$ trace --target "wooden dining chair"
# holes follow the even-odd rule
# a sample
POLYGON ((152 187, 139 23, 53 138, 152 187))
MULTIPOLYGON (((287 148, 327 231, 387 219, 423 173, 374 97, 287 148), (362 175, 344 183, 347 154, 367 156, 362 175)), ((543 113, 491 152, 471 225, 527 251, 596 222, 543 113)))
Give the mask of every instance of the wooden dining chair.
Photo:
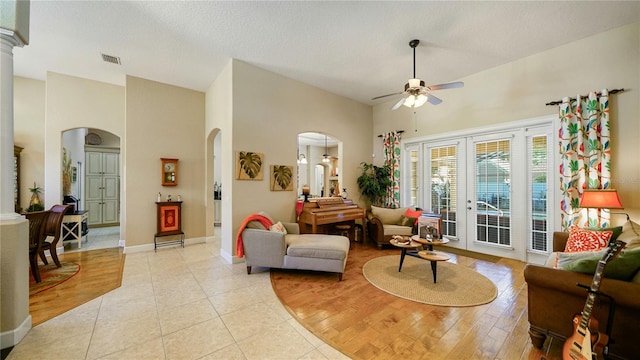
POLYGON ((57 267, 62 267, 57 256, 56 246, 61 236, 61 232, 62 222, 65 214, 71 209, 72 205, 55 205, 51 207, 49 216, 47 218, 44 229, 44 234, 45 240, 44 240, 39 254, 45 265, 48 264, 44 251, 49 250, 52 258, 57 267), (45 241, 50 236, 54 238, 50 241, 45 241))
POLYGON ((41 250, 45 236, 44 234, 45 224, 50 212, 51 211, 43 211, 26 213, 25 216, 29 222, 29 260, 32 274, 35 281, 37 283, 41 282, 41 278, 39 270, 37 257, 41 250))

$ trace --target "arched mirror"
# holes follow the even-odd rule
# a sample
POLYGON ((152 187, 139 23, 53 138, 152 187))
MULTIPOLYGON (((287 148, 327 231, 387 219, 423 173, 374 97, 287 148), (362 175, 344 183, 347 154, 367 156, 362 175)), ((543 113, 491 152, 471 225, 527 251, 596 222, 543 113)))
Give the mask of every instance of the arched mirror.
POLYGON ((314 132, 306 132, 298 134, 298 154, 297 158, 298 172, 298 194, 303 194, 303 188, 308 188, 310 197, 328 197, 340 193, 341 175, 339 169, 340 160, 338 155, 340 150, 341 142, 325 134, 314 132))

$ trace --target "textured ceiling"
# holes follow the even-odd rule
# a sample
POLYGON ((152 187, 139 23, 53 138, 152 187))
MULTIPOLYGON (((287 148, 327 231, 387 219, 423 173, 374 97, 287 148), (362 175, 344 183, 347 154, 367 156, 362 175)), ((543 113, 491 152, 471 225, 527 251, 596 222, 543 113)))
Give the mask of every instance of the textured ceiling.
POLYGON ((640 3, 636 1, 574 2, 511 1, 489 2, 479 1, 463 2, 447 1, 429 2, 306 2, 120 1, 45 1, 31 0, 31 40, 29 46, 14 49, 14 70, 16 75, 44 80, 47 70, 122 85, 126 74, 197 90, 205 91, 225 66, 234 58, 366 104, 373 104, 372 97, 402 90, 403 85, 412 74, 412 52, 407 43, 413 38, 421 40, 417 53, 417 76, 429 84, 444 83, 594 34, 640 20, 640 3), (101 53, 121 57, 122 66, 102 62, 101 53))

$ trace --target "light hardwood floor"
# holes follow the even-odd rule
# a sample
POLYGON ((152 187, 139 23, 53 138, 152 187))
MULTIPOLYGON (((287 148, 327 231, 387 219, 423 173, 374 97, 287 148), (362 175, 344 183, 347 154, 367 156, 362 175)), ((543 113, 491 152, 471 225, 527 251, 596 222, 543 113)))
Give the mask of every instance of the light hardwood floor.
POLYGON ((74 276, 53 288, 30 297, 29 306, 33 326, 36 326, 67 311, 105 294, 121 286, 123 267, 126 259, 121 247, 105 249, 59 254, 60 261, 72 262, 80 265, 80 271, 74 276))
POLYGON ((286 307, 298 321, 315 335, 352 358, 363 359, 383 359, 396 358, 419 359, 540 359, 544 357, 549 360, 561 359, 561 344, 553 341, 549 355, 532 347, 528 336, 527 303, 527 292, 523 274, 525 263, 517 261, 439 247, 440 251, 449 251, 453 262, 466 266, 485 275, 495 283, 499 290, 498 297, 492 303, 474 307, 441 307, 422 304, 395 297, 372 286, 362 275, 362 266, 370 259, 383 255, 400 253, 398 249, 377 250, 373 247, 356 244, 349 254, 349 259, 342 282, 337 282, 335 277, 320 273, 280 270, 273 270, 271 276, 275 292, 286 307))
MULTIPOLYGON (((522 273, 525 264, 521 262, 450 250, 452 261, 471 268, 485 275, 497 285, 499 292, 497 299, 487 305, 464 308, 439 307, 416 303, 394 297, 370 285, 362 275, 362 266, 372 257, 398 253, 396 249, 378 250, 372 246, 355 244, 349 255, 349 259, 343 281, 339 283, 335 274, 274 270, 271 275, 271 283, 278 297, 296 320, 326 343, 354 359, 424 358, 433 359, 560 359, 561 344, 554 341, 548 355, 531 346, 528 336, 526 285, 522 273)), ((31 299, 31 312, 35 325, 108 292, 120 284, 125 257, 119 248, 64 254, 64 260, 80 263, 82 270, 77 276, 49 291, 31 299)), ((247 275, 250 280, 257 274, 247 275)))

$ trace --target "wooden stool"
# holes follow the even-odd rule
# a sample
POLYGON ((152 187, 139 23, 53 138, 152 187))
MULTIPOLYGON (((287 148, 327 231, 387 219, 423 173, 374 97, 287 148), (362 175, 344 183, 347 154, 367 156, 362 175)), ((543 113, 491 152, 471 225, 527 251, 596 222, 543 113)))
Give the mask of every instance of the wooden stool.
POLYGON ((349 233, 351 229, 351 225, 347 224, 339 224, 335 226, 336 233, 337 231, 339 235, 344 236, 348 238, 350 242, 350 249, 351 247, 352 240, 349 233))

